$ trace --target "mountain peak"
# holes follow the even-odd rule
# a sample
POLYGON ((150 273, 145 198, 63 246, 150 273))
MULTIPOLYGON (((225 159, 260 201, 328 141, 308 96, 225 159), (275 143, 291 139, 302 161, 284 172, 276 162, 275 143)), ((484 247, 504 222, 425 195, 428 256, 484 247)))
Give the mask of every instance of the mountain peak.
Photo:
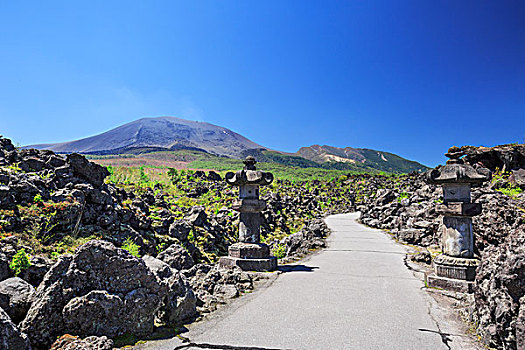
POLYGON ((264 147, 228 129, 205 122, 193 121, 171 116, 162 116, 160 117, 145 117, 120 126, 98 135, 78 140, 53 144, 44 144, 27 146, 28 148, 49 149, 56 152, 69 153, 73 152, 82 153, 97 153, 101 152, 112 153, 125 153, 126 150, 144 147, 166 149, 198 149, 214 154, 232 157, 237 157, 244 150, 264 147))

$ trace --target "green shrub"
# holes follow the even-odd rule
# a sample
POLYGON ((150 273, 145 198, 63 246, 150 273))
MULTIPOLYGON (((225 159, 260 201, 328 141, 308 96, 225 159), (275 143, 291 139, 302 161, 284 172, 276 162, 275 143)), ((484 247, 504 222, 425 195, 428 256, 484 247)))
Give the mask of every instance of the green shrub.
POLYGON ((510 197, 516 198, 514 197, 516 197, 524 191, 519 187, 515 185, 508 183, 506 187, 503 187, 496 190, 498 191, 510 197))
POLYGON ((125 250, 126 250, 132 255, 136 257, 140 257, 139 252, 139 246, 133 242, 131 238, 129 237, 122 243, 124 244, 120 247, 125 250))
POLYGON ((39 193, 35 195, 33 199, 33 202, 36 203, 42 203, 43 201, 42 197, 40 193, 39 193))
POLYGON ((17 277, 21 272, 22 272, 30 267, 31 265, 30 259, 28 254, 26 253, 24 248, 23 248, 19 250, 18 250, 16 254, 14 255, 12 260, 9 266, 14 272, 17 277))
POLYGON ((407 198, 409 198, 409 194, 407 192, 404 192, 400 193, 400 194, 397 199, 397 202, 400 203, 402 199, 407 198))
POLYGON ((277 246, 272 250, 273 255, 279 259, 281 259, 285 257, 286 255, 286 246, 283 244, 277 244, 277 246))

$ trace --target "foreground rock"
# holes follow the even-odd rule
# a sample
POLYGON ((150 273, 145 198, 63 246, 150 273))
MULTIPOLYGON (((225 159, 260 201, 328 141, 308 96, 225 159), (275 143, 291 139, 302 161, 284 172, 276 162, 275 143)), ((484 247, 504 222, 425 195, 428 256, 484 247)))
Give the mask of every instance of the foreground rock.
POLYGON ((21 329, 28 334, 33 345, 38 348, 48 347, 57 336, 67 333, 83 336, 92 335, 114 337, 128 333, 144 337, 153 331, 155 315, 161 305, 161 301, 166 293, 165 287, 161 285, 142 259, 136 258, 124 250, 120 249, 105 241, 91 241, 77 249, 74 256, 63 256, 50 270, 37 290, 35 300, 21 325, 21 329))
POLYGON ((164 251, 159 254, 157 258, 163 261, 167 264, 172 268, 176 270, 185 270, 190 268, 195 265, 194 261, 190 255, 181 245, 177 244, 173 244, 164 251))
POLYGON ((82 339, 78 337, 69 335, 64 335, 57 340, 52 346, 50 350, 112 350, 114 344, 112 340, 104 336, 100 337, 93 336, 82 339))
POLYGON ((0 307, 0 350, 30 350, 31 346, 27 337, 25 334, 21 333, 17 326, 13 323, 5 311, 0 307))
POLYGON ((268 278, 267 274, 259 272, 251 272, 243 271, 239 268, 222 268, 218 265, 213 265, 199 264, 183 272, 187 276, 189 280, 197 298, 197 308, 200 313, 203 314, 215 311, 221 305, 226 304, 229 300, 240 296, 246 292, 254 289, 257 281, 268 278))
POLYGON ((511 349, 525 349, 525 326, 523 317, 525 289, 525 230, 510 232, 505 242, 496 247, 490 247, 483 252, 482 262, 477 271, 475 296, 477 312, 479 316, 479 325, 484 341, 492 347, 500 348, 500 344, 505 344, 511 349))
POLYGON ((30 284, 18 277, 14 277, 0 282, 0 305, 8 314, 14 323, 20 323, 25 317, 33 301, 35 290, 30 284))
POLYGON ((142 259, 155 275, 159 284, 166 288, 166 292, 162 300, 162 304, 158 313, 158 318, 159 322, 172 327, 178 326, 185 322, 193 321, 197 315, 196 306, 196 298, 188 281, 184 275, 173 269, 166 263, 150 256, 146 256, 142 259))

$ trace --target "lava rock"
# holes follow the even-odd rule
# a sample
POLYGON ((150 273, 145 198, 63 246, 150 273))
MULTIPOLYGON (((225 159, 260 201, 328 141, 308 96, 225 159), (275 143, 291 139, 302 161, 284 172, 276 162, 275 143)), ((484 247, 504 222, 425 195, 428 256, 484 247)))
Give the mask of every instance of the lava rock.
POLYGON ((46 258, 38 256, 31 256, 30 259, 31 265, 27 269, 23 271, 20 277, 36 288, 43 280, 45 275, 50 269, 53 265, 52 261, 46 258))
POLYGON ((33 344, 38 347, 49 346, 56 337, 66 332, 84 336, 96 335, 113 337, 129 333, 144 337, 153 330, 155 314, 161 306, 161 300, 165 293, 164 289, 142 259, 137 258, 108 242, 95 240, 80 246, 73 256, 63 255, 47 274, 37 290, 35 300, 21 325, 21 329, 28 334, 33 344), (113 311, 107 314, 106 309, 113 311))
POLYGON ((22 279, 17 277, 13 277, 0 282, 0 305, 10 317, 14 323, 19 323, 24 319, 33 301, 35 291, 34 287, 22 279))
POLYGON ((194 261, 190 255, 181 245, 177 244, 173 244, 164 251, 159 254, 157 258, 163 261, 167 264, 172 268, 176 270, 183 270, 188 269, 195 265, 194 261))
POLYGON ((392 190, 388 189, 381 189, 377 191, 376 196, 375 202, 379 205, 383 205, 387 204, 391 202, 395 199, 395 194, 392 190))
POLYGON ((222 181, 222 177, 217 173, 213 171, 209 171, 207 176, 208 180, 213 181, 222 181))
POLYGON ((155 275, 159 283, 167 289, 167 293, 163 299, 161 307, 158 314, 158 319, 163 323, 169 326, 176 326, 186 322, 194 320, 196 316, 196 298, 190 285, 185 276, 173 269, 166 263, 150 256, 146 256, 142 259, 155 275))
POLYGON ((10 268, 9 269, 9 264, 10 262, 8 258, 4 253, 0 252, 0 281, 2 281, 8 278, 12 275, 12 272, 10 268))
POLYGON ((189 223, 194 226, 203 227, 207 221, 207 216, 205 212, 205 208, 201 206, 196 206, 192 208, 192 209, 189 216, 188 216, 184 219, 189 223))
POLYGON ((74 153, 72 154, 68 154, 66 158, 69 165, 72 170, 74 176, 78 177, 91 184, 96 188, 99 188, 103 183, 105 177, 109 176, 109 172, 106 168, 99 165, 91 162, 87 160, 84 156, 74 153))
POLYGON ((521 300, 525 294, 525 231, 519 230, 510 233, 505 242, 496 247, 489 247, 483 251, 480 265, 477 270, 475 282, 476 286, 474 294, 479 321, 478 331, 482 334, 484 342, 492 347, 514 349, 517 343, 516 336, 518 332, 517 323, 521 300))
POLYGON ((84 340, 76 336, 64 335, 57 340, 51 347, 50 350, 112 350, 114 345, 114 341, 104 336, 100 337, 94 336, 86 337, 84 340))
POLYGON ((29 341, 26 335, 22 333, 19 329, 11 320, 6 312, 0 307, 0 350, 31 350, 31 346, 29 341))

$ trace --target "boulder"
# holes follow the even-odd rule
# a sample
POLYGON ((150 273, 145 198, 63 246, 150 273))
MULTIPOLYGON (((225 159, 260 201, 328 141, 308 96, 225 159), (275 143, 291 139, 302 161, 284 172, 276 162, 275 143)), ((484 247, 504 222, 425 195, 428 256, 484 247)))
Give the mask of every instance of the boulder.
POLYGON ((12 272, 9 267, 10 260, 8 258, 4 253, 0 252, 0 281, 4 280, 12 276, 12 272))
POLYGON ((178 270, 183 270, 191 268, 195 264, 194 261, 190 255, 183 247, 178 244, 173 244, 164 251, 159 254, 157 258, 163 261, 167 264, 172 268, 178 270))
POLYGON ((18 324, 24 319, 33 301, 35 292, 35 288, 21 278, 13 277, 0 282, 0 305, 9 316, 14 323, 18 324))
POLYGON ((138 288, 126 294, 116 294, 110 293, 104 290, 93 290, 83 296, 72 298, 64 307, 62 311, 66 332, 77 334, 84 336, 95 334, 96 335, 106 335, 110 337, 114 337, 127 333, 131 333, 144 336, 150 333, 153 329, 152 319, 160 301, 158 296, 150 294, 146 288, 138 288))
POLYGON ((6 186, 0 185, 0 209, 12 209, 16 207, 15 197, 11 194, 9 186, 6 186))
POLYGON ((27 269, 22 272, 21 278, 26 281, 33 286, 36 287, 41 283, 45 275, 49 270, 53 264, 53 262, 47 258, 36 256, 31 256, 30 260, 31 264, 27 269))
POLYGON ((225 304, 227 300, 238 296, 245 291, 250 290, 254 288, 254 281, 260 274, 245 272, 238 268, 228 269, 221 269, 218 265, 212 266, 208 265, 198 264, 191 269, 183 272, 189 279, 192 287, 197 297, 197 305, 200 312, 210 312, 215 310, 218 304, 225 304))
POLYGON ((23 160, 19 163, 19 165, 20 169, 26 172, 38 172, 45 168, 45 162, 37 158, 28 158, 23 160))
POLYGON ((19 329, 11 320, 6 312, 0 307, 0 350, 30 350, 31 346, 28 339, 26 335, 22 333, 19 329))
POLYGON ((396 234, 396 238, 400 240, 401 242, 409 244, 416 244, 420 242, 421 242, 422 237, 426 235, 425 234, 424 230, 418 229, 401 229, 403 230, 399 230, 396 234))
POLYGON ((511 176, 509 178, 510 181, 516 185, 523 189, 525 189, 525 168, 520 168, 522 169, 516 169, 512 170, 511 176))
POLYGON ((381 189, 377 191, 376 197, 375 199, 376 205, 383 205, 387 204, 391 202, 396 198, 395 194, 392 190, 388 189, 381 189))
POLYGON ((157 316, 159 321, 169 326, 177 326, 185 322, 194 320, 196 316, 196 298, 188 281, 184 275, 173 269, 166 263, 150 256, 146 256, 142 259, 155 275, 159 283, 168 289, 166 294, 162 301, 162 305, 157 316))
POLYGON ((145 336, 153 331, 155 315, 166 292, 152 272, 142 260, 108 242, 93 240, 79 247, 73 256, 68 255, 62 256, 46 275, 37 290, 35 300, 21 325, 21 329, 28 334, 33 344, 38 347, 49 346, 57 336, 67 333, 71 333, 81 336, 88 336, 92 335, 114 337, 128 333, 138 336, 145 336), (101 319, 101 314, 106 316, 101 319))
POLYGON ((114 341, 104 336, 100 337, 94 336, 86 337, 84 340, 76 336, 64 335, 57 340, 52 346, 50 350, 112 350, 114 345, 114 341))
POLYGON ((205 208, 201 206, 197 206, 193 207, 189 215, 185 218, 188 223, 193 226, 203 227, 207 221, 207 216, 205 212, 205 208))
POLYGON ((66 156, 67 161, 73 173, 73 175, 91 184, 96 188, 98 188, 103 184, 105 177, 109 176, 109 172, 106 168, 99 165, 91 162, 87 160, 84 156, 74 153, 66 156))
POLYGON ((508 171, 512 169, 521 168, 525 167, 525 144, 511 144, 509 145, 503 145, 492 147, 485 147, 465 146, 461 147, 461 151, 465 152, 464 161, 475 166, 477 165, 488 168, 489 170, 494 171, 497 169, 508 171))
POLYGON ((54 155, 50 156, 46 163, 46 165, 50 168, 57 168, 65 165, 66 161, 61 157, 57 155, 54 155))
POLYGON ((177 220, 171 224, 169 228, 169 235, 172 237, 176 238, 180 241, 182 242, 187 240, 188 239, 188 235, 192 229, 191 224, 190 224, 184 220, 177 220))
POLYGON ((208 180, 213 181, 222 181, 222 177, 217 173, 213 171, 209 171, 207 176, 208 180))

